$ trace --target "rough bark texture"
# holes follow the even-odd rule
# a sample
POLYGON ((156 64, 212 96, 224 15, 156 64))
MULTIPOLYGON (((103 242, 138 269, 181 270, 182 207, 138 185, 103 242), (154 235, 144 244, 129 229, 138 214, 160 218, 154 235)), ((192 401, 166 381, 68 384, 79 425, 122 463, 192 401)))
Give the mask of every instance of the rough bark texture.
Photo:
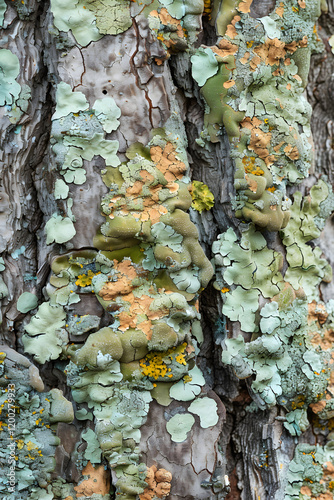
POLYGON ((3 13, 0 65, 1 159, 0 212, 1 384, 1 498, 38 500, 89 498, 93 500, 210 499, 333 500, 333 349, 334 307, 331 275, 333 239, 333 149, 332 96, 334 4, 311 0, 215 0, 144 0, 0 1, 0 21, 3 13), (313 160, 309 130, 310 112, 304 94, 312 106, 313 160))

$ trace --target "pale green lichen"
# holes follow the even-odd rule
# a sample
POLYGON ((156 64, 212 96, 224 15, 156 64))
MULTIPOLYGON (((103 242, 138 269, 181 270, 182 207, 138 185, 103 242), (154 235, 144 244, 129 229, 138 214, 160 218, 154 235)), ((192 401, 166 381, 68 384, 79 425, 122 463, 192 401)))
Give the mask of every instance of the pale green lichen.
POLYGON ((61 179, 57 179, 55 183, 54 194, 56 200, 59 199, 65 199, 68 197, 69 189, 69 188, 65 182, 61 179))
MULTIPOLYGON (((86 173, 83 167, 83 160, 90 160, 95 156, 100 156, 104 158, 107 166, 117 166, 120 162, 117 155, 119 145, 118 141, 105 139, 105 132, 110 132, 117 129, 119 125, 118 119, 120 115, 120 111, 112 98, 98 99, 93 106, 94 113, 87 111, 80 111, 74 115, 75 109, 72 105, 72 100, 70 99, 63 105, 65 117, 53 121, 52 130, 52 137, 53 151, 56 155, 56 162, 61 173, 67 183, 83 184, 86 180, 86 173)), ((81 105, 81 109, 88 109, 88 104, 83 96, 81 105)), ((72 97, 75 94, 83 94, 76 92, 71 92, 72 97)), ((59 196, 64 196, 63 189, 59 196)))
POLYGON ((201 393, 201 387, 205 385, 205 380, 202 373, 196 365, 192 370, 189 371, 188 376, 182 379, 178 382, 172 385, 169 391, 170 397, 176 400, 181 401, 191 401, 197 396, 201 393))
POLYGON ((25 313, 29 312, 31 310, 36 308, 38 304, 38 299, 36 295, 32 293, 28 292, 23 292, 18 299, 16 307, 17 307, 18 311, 25 313))
POLYGON ((96 25, 101 35, 107 35, 105 34, 116 35, 122 33, 132 26, 132 20, 130 14, 130 3, 123 0, 86 0, 85 3, 86 8, 91 10, 94 13, 96 21, 96 25))
MULTIPOLYGON (((227 339, 223 342, 224 348, 222 355, 223 362, 232 365, 238 377, 244 379, 253 375, 254 379, 251 384, 252 392, 257 405, 261 408, 269 407, 278 403, 290 412, 284 425, 292 435, 300 435, 309 425, 306 412, 309 405, 318 401, 320 395, 325 395, 328 382, 328 365, 330 358, 330 352, 321 349, 318 341, 316 345, 310 342, 309 336, 318 326, 307 320, 308 309, 306 301, 292 298, 290 304, 284 304, 276 297, 274 302, 265 305, 260 312, 261 317, 260 324, 262 334, 246 343, 242 337, 227 339)), ((324 325, 324 332, 329 326, 332 319, 329 315, 327 321, 324 325)), ((330 413, 330 404, 326 411, 330 413)), ((323 313, 324 307, 318 310, 323 313)))
POLYGON ((205 397, 194 400, 188 408, 188 411, 194 414, 199 416, 200 420, 200 424, 202 428, 208 428, 213 426, 217 424, 219 418, 217 411, 217 404, 215 400, 211 398, 205 397))
POLYGON ((76 112, 87 110, 89 106, 85 96, 82 92, 75 91, 73 92, 70 86, 64 82, 60 82, 57 86, 56 97, 56 107, 55 112, 52 117, 52 121, 68 115, 71 113, 78 113, 76 112))
POLYGON ((102 125, 104 130, 109 133, 117 129, 120 123, 118 119, 121 115, 121 110, 116 104, 112 97, 107 97, 103 99, 97 99, 92 107, 97 118, 102 125))
POLYGON ((51 0, 51 11, 54 17, 54 25, 61 31, 67 32, 71 30, 76 40, 80 45, 84 46, 88 45, 91 41, 97 41, 102 37, 96 25, 96 18, 94 14, 91 10, 84 8, 85 4, 84 0, 75 0, 70 4, 65 0, 51 0))
POLYGON ((291 208, 291 218, 289 223, 286 228, 282 231, 282 242, 286 246, 287 260, 289 267, 285 275, 285 279, 292 285, 295 290, 302 288, 310 300, 317 299, 319 296, 318 286, 321 281, 330 282, 332 277, 331 265, 322 257, 322 250, 318 247, 312 248, 308 243, 314 239, 318 238, 324 225, 326 218, 334 208, 334 198, 331 187, 321 179, 318 183, 311 188, 310 194, 303 199, 300 192, 294 192, 294 202, 291 208), (327 206, 326 212, 322 214, 321 209, 322 203, 327 206))
POLYGON ((210 48, 199 48, 196 52, 191 58, 192 68, 192 77, 197 81, 198 85, 202 87, 206 82, 210 78, 216 74, 218 70, 218 62, 210 48))
POLYGON ((50 390, 50 408, 49 412, 50 414, 49 418, 51 423, 61 422, 70 423, 74 420, 74 413, 72 403, 65 398, 61 390, 55 388, 50 390))
POLYGON ((218 290, 223 290, 222 296, 224 301, 223 312, 233 321, 240 321, 244 331, 257 331, 258 327, 255 321, 255 314, 259 306, 258 301, 260 292, 264 298, 270 298, 279 293, 283 286, 283 278, 281 271, 284 257, 278 252, 268 249, 265 237, 250 224, 250 228, 243 232, 238 246, 238 238, 232 228, 228 229, 224 234, 219 236, 217 241, 213 245, 213 251, 215 255, 216 275, 216 281, 214 285, 218 290))
POLYGON ((75 0, 69 5, 65 0, 51 0, 51 8, 54 18, 54 24, 60 31, 67 32, 71 30, 77 42, 83 46, 87 46, 90 42, 99 40, 103 35, 108 34, 115 35, 123 32, 129 28, 132 24, 129 7, 129 3, 122 0, 75 0))
POLYGON ((166 428, 171 437, 171 440, 177 443, 181 443, 187 439, 187 435, 192 428, 195 422, 195 418, 189 413, 179 413, 171 417, 166 424, 166 428))
POLYGON ((97 464, 101 463, 101 457, 102 453, 101 450, 100 445, 95 432, 91 429, 87 429, 86 431, 81 434, 82 439, 88 444, 84 453, 84 457, 88 460, 93 464, 97 464))
POLYGON ((20 71, 19 58, 9 50, 5 49, 0 49, 0 106, 6 105, 10 106, 14 104, 19 95, 21 88, 20 84, 16 80, 20 71))
POLYGON ((64 338, 61 334, 62 330, 65 325, 65 321, 66 313, 61 306, 52 307, 48 302, 44 302, 39 307, 37 312, 32 318, 30 322, 25 327, 26 334, 22 335, 22 341, 26 352, 32 354, 37 361, 42 364, 51 359, 57 359, 62 351, 62 346, 68 342, 68 338, 64 338))
POLYGON ((302 444, 297 445, 293 459, 290 463, 287 475, 287 485, 285 489, 285 493, 284 500, 311 500, 311 498, 331 498, 333 489, 333 480, 332 475, 334 458, 333 445, 333 441, 329 441, 325 446, 302 444))
POLYGON ((53 216, 47 221, 45 226, 46 240, 46 245, 53 243, 53 242, 62 244, 72 239, 76 232, 74 225, 72 221, 69 217, 62 217, 61 215, 53 214, 53 216))
POLYGON ((0 0, 0 26, 3 26, 4 17, 7 7, 5 0, 0 0))

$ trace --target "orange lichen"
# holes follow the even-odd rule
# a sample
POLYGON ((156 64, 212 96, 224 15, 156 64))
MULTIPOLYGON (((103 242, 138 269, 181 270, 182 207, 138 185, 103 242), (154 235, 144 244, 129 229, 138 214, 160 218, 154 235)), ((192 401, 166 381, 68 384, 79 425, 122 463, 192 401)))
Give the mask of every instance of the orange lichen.
POLYGON ((237 35, 237 31, 235 27, 235 24, 240 21, 241 17, 238 15, 236 15, 231 22, 232 23, 227 26, 226 34, 230 39, 234 39, 237 35))
POLYGON ((225 39, 223 39, 218 43, 219 51, 216 46, 211 47, 213 51, 219 55, 223 58, 227 56, 236 54, 238 50, 238 46, 232 43, 225 39))
POLYGON ((145 480, 148 485, 145 489, 143 493, 139 495, 140 500, 150 500, 154 497, 162 498, 166 496, 170 493, 171 487, 172 474, 164 468, 159 469, 154 465, 147 469, 147 475, 145 480))
POLYGON ((249 63, 251 71, 255 71, 257 67, 258 67, 261 62, 261 58, 258 56, 254 56, 250 61, 250 63, 249 63))
POLYGON ((271 39, 267 38, 264 44, 259 45, 254 48, 254 52, 267 64, 271 65, 278 64, 280 59, 284 59, 286 52, 285 47, 285 43, 280 40, 276 38, 271 39))
POLYGON ((312 323, 313 321, 317 321, 321 324, 320 325, 324 324, 328 317, 328 313, 324 304, 317 303, 314 299, 312 302, 308 304, 308 314, 307 321, 308 319, 308 324, 312 323))
POLYGON ((294 41, 288 44, 285 44, 285 47, 288 52, 293 53, 297 50, 297 48, 307 47, 308 43, 308 40, 306 34, 302 39, 298 41, 294 41))
POLYGON ((301 494, 311 496, 312 494, 312 493, 311 489, 307 486, 303 486, 300 491, 301 494))
POLYGON ((186 168, 185 164, 176 157, 176 150, 175 146, 171 143, 167 143, 163 149, 159 146, 153 146, 150 148, 150 152, 152 160, 156 163, 156 166, 161 172, 163 174, 167 181, 173 183, 177 180, 182 178, 186 172, 186 168))
POLYGON ((250 7, 253 0, 243 0, 239 3, 238 8, 238 10, 243 13, 249 13, 250 11, 250 7))
POLYGON ((241 127, 246 128, 251 130, 251 136, 249 144, 247 149, 254 151, 260 158, 264 160, 267 165, 270 165, 274 160, 272 156, 270 156, 267 147, 271 140, 272 134, 269 132, 265 132, 261 130, 260 126, 263 122, 256 117, 251 118, 247 117, 240 123, 241 127))
POLYGON ((250 54, 251 53, 247 52, 243 55, 245 56, 241 58, 240 59, 239 61, 243 64, 245 64, 243 65, 247 64, 250 56, 250 54))
MULTIPOLYGON (((138 272, 130 260, 124 260, 121 262, 114 260, 114 269, 117 273, 117 281, 107 281, 98 294, 105 300, 112 300, 120 295, 126 295, 130 293, 133 289, 132 281, 138 276, 138 272)), ((144 275, 145 273, 144 269, 140 268, 140 272, 144 275)))
MULTIPOLYGON (((180 39, 184 39, 187 35, 181 24, 180 19, 174 18, 170 15, 164 6, 159 12, 157 10, 153 10, 150 12, 150 16, 158 18, 162 26, 175 26, 177 30, 173 31, 173 35, 180 39)), ((157 33, 157 39, 164 43, 168 50, 168 53, 172 52, 173 46, 176 46, 177 40, 172 37, 168 36, 164 36, 164 32, 162 31, 157 33)), ((168 35, 170 30, 167 30, 168 35)))
POLYGON ((280 2, 279 8, 278 6, 276 10, 275 9, 276 14, 282 18, 284 13, 284 6, 283 2, 280 2))
POLYGON ((292 147, 292 145, 288 144, 284 149, 284 154, 285 152, 286 156, 292 160, 296 160, 299 159, 299 152, 297 146, 292 147))
POLYGON ((229 80, 225 82, 224 81, 223 87, 225 88, 229 88, 235 85, 235 81, 233 80, 229 80))
POLYGON ((245 178, 248 185, 248 187, 252 192, 256 193, 258 188, 258 186, 257 181, 256 181, 248 176, 249 175, 245 175, 245 178))
POLYGON ((89 497, 95 494, 106 495, 110 492, 110 478, 108 470, 105 470, 104 465, 99 465, 94 468, 89 460, 87 464, 82 471, 82 476, 88 476, 88 478, 81 481, 82 482, 73 488, 75 489, 77 498, 82 496, 89 497))
POLYGON ((326 406, 326 401, 323 400, 316 403, 314 403, 309 405, 313 412, 316 414, 322 411, 326 406))

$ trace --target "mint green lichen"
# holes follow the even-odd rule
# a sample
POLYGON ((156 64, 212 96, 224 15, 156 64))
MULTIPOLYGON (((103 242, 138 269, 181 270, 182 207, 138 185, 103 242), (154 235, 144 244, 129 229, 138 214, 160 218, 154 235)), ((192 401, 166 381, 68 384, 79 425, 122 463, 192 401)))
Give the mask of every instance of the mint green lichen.
MULTIPOLYGON (((20 119, 24 113, 27 113, 28 108, 31 97, 31 89, 28 85, 24 84, 21 86, 21 90, 18 97, 12 105, 9 113, 8 114, 9 120, 12 124, 16 124, 20 119)), ((21 128, 20 124, 16 129, 15 133, 19 134, 21 128)))
POLYGON ((200 47, 196 52, 191 58, 192 68, 192 74, 193 78, 197 81, 198 85, 202 87, 208 79, 216 74, 218 70, 218 62, 211 49, 209 48, 204 49, 200 47))
POLYGON ((213 251, 215 255, 216 277, 215 288, 223 291, 222 296, 224 301, 223 312, 233 321, 240 321, 243 330, 253 332, 258 330, 258 325, 255 321, 255 314, 259 306, 258 299, 261 293, 264 298, 271 298, 280 292, 283 286, 283 277, 281 273, 283 258, 281 254, 266 247, 266 240, 260 232, 255 230, 254 225, 250 225, 249 229, 243 232, 238 245, 238 238, 231 227, 222 235, 218 236, 218 240, 213 245, 213 251), (233 289, 229 290, 232 285, 233 289))
POLYGON ((28 292, 23 292, 18 299, 16 307, 17 307, 18 311, 25 313, 29 312, 31 310, 36 308, 38 304, 38 299, 36 295, 32 293, 28 292))
POLYGON ((84 457, 88 460, 93 464, 101 464, 101 457, 102 453, 101 450, 100 445, 95 432, 91 429, 87 429, 86 431, 81 434, 82 439, 88 444, 84 453, 84 457))
POLYGON ((182 269, 174 273, 170 271, 170 277, 176 286, 180 291, 184 291, 188 293, 195 293, 199 291, 201 286, 198 269, 197 270, 182 269))
POLYGON ((276 328, 280 326, 279 309, 277 302, 266 303, 260 312, 261 317, 260 324, 260 330, 264 333, 272 334, 276 328))
POLYGON ((189 376, 187 380, 182 379, 176 383, 172 385, 169 391, 170 397, 178 401, 191 401, 197 396, 201 393, 201 387, 205 385, 205 380, 202 373, 196 365, 192 370, 189 371, 189 376))
POLYGON ((118 119, 121 115, 121 110, 116 104, 112 97, 107 97, 105 98, 96 100, 93 106, 94 113, 99 121, 102 125, 104 130, 108 133, 117 130, 120 123, 118 119))
POLYGON ((87 160, 91 161, 94 156, 100 156, 104 158, 107 166, 117 167, 120 163, 117 154, 119 145, 118 141, 105 139, 105 133, 103 126, 113 130, 119 125, 116 116, 118 116, 117 109, 113 108, 113 115, 110 107, 107 102, 104 115, 98 111, 97 118, 93 113, 80 111, 79 116, 74 116, 72 112, 64 118, 53 121, 53 138, 54 144, 52 149, 56 155, 56 161, 59 166, 60 172, 67 183, 74 183, 80 185, 86 181, 86 173, 83 167, 83 160, 87 160))
POLYGON ((61 179, 57 179, 55 183, 54 194, 56 200, 59 199, 65 199, 68 197, 69 189, 69 188, 65 182, 61 179))
MULTIPOLYGON (((328 381, 328 372, 326 367, 330 357, 330 352, 313 345, 309 340, 310 332, 314 331, 314 324, 307 325, 307 304, 305 300, 295 299, 290 306, 279 307, 279 302, 272 302, 265 305, 260 311, 260 327, 262 332, 262 336, 254 336, 250 342, 246 343, 242 336, 225 340, 222 357, 223 362, 232 366, 237 376, 242 379, 254 376, 251 386, 257 406, 263 409, 278 404, 282 405, 288 412, 285 427, 294 435, 299 435, 308 427, 307 410, 309 404, 317 402, 320 394, 325 394, 328 381)), ((328 328, 331 321, 330 315, 324 328, 328 328)), ((331 405, 327 409, 330 415, 331 405)))
POLYGON ((54 242, 62 244, 72 239, 76 232, 72 220, 68 217, 62 217, 61 215, 53 214, 53 216, 47 221, 45 226, 46 240, 46 244, 50 244, 54 242))
POLYGON ((175 18, 180 19, 188 15, 191 16, 191 15, 202 14, 203 10, 203 0, 159 0, 162 5, 167 8, 170 15, 175 18))
POLYGON ((32 318, 30 322, 25 327, 26 334, 22 335, 22 341, 26 352, 34 356, 35 360, 42 364, 52 359, 57 359, 62 351, 62 346, 68 342, 68 338, 62 339, 61 332, 65 324, 65 320, 66 314, 62 307, 52 307, 49 302, 44 302, 39 307, 37 312, 32 318))
POLYGON ((54 17, 54 24, 60 31, 67 32, 71 30, 77 42, 83 46, 87 46, 90 42, 99 40, 102 36, 99 31, 96 25, 96 18, 93 12, 87 8, 84 7, 86 3, 82 0, 74 0, 70 3, 65 0, 51 0, 51 11, 54 17))
POLYGON ((73 284, 69 284, 66 286, 61 286, 55 290, 47 290, 50 297, 50 302, 51 306, 63 305, 62 306, 74 304, 80 302, 80 296, 74 292, 73 288, 74 288, 73 284))
POLYGON ((332 275, 332 271, 330 266, 326 260, 322 257, 322 250, 318 247, 313 248, 307 243, 320 236, 321 230, 324 226, 326 218, 334 207, 334 199, 331 187, 321 179, 310 191, 310 195, 303 199, 300 192, 294 192, 294 202, 291 208, 291 218, 286 228, 282 231, 283 243, 286 247, 287 255, 287 259, 289 266, 284 278, 292 285, 295 290, 302 288, 310 301, 319 297, 318 285, 321 281, 330 282, 332 275), (326 210, 322 215, 321 208, 322 203, 326 205, 326 210))
POLYGON ((88 420, 92 421, 93 419, 94 418, 92 413, 87 411, 87 409, 83 408, 79 410, 78 409, 75 413, 75 416, 77 420, 88 420))
POLYGON ((74 419, 74 413, 72 403, 65 398, 61 390, 55 388, 50 390, 50 396, 51 401, 49 413, 50 411, 50 423, 63 422, 67 423, 71 423, 74 419))
POLYGON ((260 20, 264 28, 266 34, 268 38, 273 39, 275 38, 280 39, 282 33, 277 26, 276 21, 270 17, 269 16, 265 16, 260 18, 260 20))
POLYGON ((258 330, 255 320, 255 314, 259 307, 258 300, 259 296, 259 292, 254 289, 246 290, 238 285, 232 292, 229 292, 224 295, 225 302, 223 306, 222 312, 233 321, 239 321, 242 329, 245 331, 249 331, 253 332, 258 330))
POLYGON ((103 35, 108 34, 115 35, 124 32, 132 25, 129 2, 122 0, 74 0, 71 5, 62 0, 51 0, 51 8, 54 18, 54 25, 61 31, 67 32, 71 30, 77 42, 83 46, 87 46, 90 42, 99 40, 103 35))
POLYGON ((284 422, 284 426, 289 432, 293 436, 299 436, 306 431, 310 424, 308 420, 307 413, 307 409, 298 409, 288 413, 286 416, 286 421, 284 422))
POLYGON ((208 428, 213 426, 217 424, 218 420, 217 408, 217 404, 215 400, 211 398, 205 397, 194 400, 188 408, 188 411, 194 414, 199 416, 200 420, 200 426, 203 428, 208 428))
POLYGON ((71 113, 78 113, 76 112, 87 110, 89 106, 85 96, 82 92, 73 91, 69 85, 64 82, 60 82, 57 86, 56 97, 56 107, 55 112, 52 117, 52 121, 68 115, 71 113))
POLYGON ((331 484, 331 473, 326 475, 327 463, 333 463, 334 457, 331 440, 327 445, 323 446, 316 445, 300 444, 297 445, 293 459, 290 463, 287 477, 288 483, 285 490, 284 500, 309 500, 310 496, 302 495, 300 491, 303 486, 307 486, 311 491, 312 497, 319 497, 330 498, 332 489, 331 484))
POLYGON ((9 105, 13 105, 18 97, 21 89, 20 84, 15 80, 18 76, 20 71, 20 67, 18 57, 9 50, 5 49, 0 49, 0 106, 9 105))
POLYGON ((5 0, 0 0, 0 26, 3 26, 4 17, 7 7, 5 0))
POLYGON ((258 290, 266 298, 272 297, 279 292, 282 286, 283 278, 280 270, 282 266, 283 259, 281 254, 266 247, 266 240, 260 232, 256 231, 252 224, 249 229, 242 233, 239 247, 237 243, 238 238, 231 228, 219 238, 218 242, 214 242, 213 251, 217 254, 216 259, 217 264, 224 265, 223 277, 225 282, 230 286, 233 284, 242 286, 245 290, 254 289, 258 290))
POLYGON ((167 431, 170 435, 173 442, 180 443, 187 439, 187 435, 192 428, 195 422, 195 418, 189 413, 184 413, 180 414, 176 414, 167 422, 166 427, 167 431))

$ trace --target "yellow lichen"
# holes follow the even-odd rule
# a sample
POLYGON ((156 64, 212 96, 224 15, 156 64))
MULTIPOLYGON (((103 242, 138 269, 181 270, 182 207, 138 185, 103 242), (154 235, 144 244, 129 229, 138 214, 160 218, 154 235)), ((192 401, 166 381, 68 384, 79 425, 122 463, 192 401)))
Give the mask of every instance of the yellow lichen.
POLYGON ((94 273, 90 270, 88 270, 88 273, 79 275, 77 280, 75 284, 78 286, 83 287, 90 286, 92 282, 93 277, 101 273, 100 272, 94 273))
POLYGON ((247 174, 251 174, 259 176, 264 174, 264 172, 259 166, 255 165, 255 157, 251 157, 245 156, 242 160, 243 166, 244 164, 244 169, 247 174))
POLYGON ((214 205, 214 196, 209 189, 208 186, 201 182, 197 181, 193 181, 192 185, 192 189, 191 193, 193 201, 191 207, 201 213, 204 210, 210 210, 214 205))
POLYGON ((144 376, 152 377, 156 380, 161 377, 172 378, 174 374, 170 373, 171 369, 167 365, 168 358, 172 361, 174 360, 178 363, 186 366, 186 351, 187 343, 183 343, 182 345, 168 349, 168 351, 164 352, 151 352, 147 354, 144 358, 140 360, 140 367, 142 368, 142 372, 144 376))

